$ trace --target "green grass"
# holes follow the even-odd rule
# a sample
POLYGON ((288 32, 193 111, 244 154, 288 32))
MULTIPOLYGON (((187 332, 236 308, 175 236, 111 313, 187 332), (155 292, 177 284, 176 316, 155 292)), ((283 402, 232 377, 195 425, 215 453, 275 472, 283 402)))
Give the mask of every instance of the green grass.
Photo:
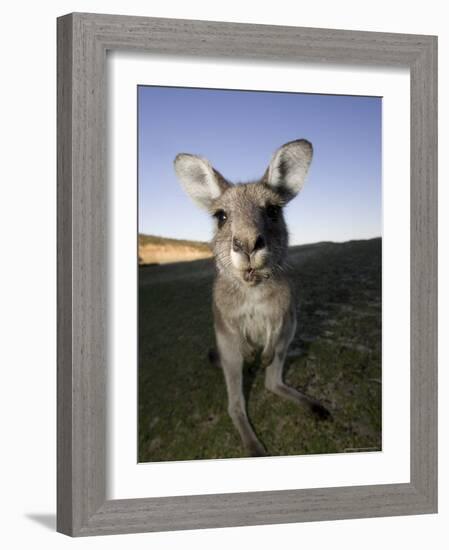
MULTIPOLYGON (((332 411, 333 421, 320 421, 303 409, 266 391, 263 382, 264 370, 256 364, 245 366, 245 389, 249 393, 248 412, 256 432, 272 456, 345 452, 357 450, 381 450, 381 239, 341 243, 323 243, 291 248, 292 277, 298 294, 298 329, 285 365, 285 379, 291 385, 318 399, 332 411)), ((211 305, 211 295, 214 270, 211 259, 192 262, 158 266, 140 266, 139 271, 139 462, 222 458, 245 456, 237 433, 228 416, 226 393, 222 371, 208 362, 207 353, 214 345, 211 305)))

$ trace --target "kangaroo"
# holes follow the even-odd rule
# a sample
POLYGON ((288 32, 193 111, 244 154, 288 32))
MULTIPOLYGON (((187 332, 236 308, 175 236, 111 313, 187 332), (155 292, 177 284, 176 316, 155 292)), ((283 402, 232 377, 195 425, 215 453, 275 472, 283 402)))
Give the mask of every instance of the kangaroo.
POLYGON ((214 219, 214 236, 212 242, 216 268, 213 292, 213 316, 218 359, 223 371, 228 395, 228 412, 241 438, 246 453, 250 456, 263 456, 267 454, 264 446, 257 437, 248 418, 243 390, 243 363, 252 360, 257 352, 261 352, 261 363, 265 370, 265 387, 276 394, 308 408, 322 418, 328 418, 331 414, 318 401, 285 384, 283 380, 283 368, 288 348, 296 331, 296 307, 292 287, 287 277, 286 264, 288 249, 288 232, 282 208, 301 191, 313 156, 312 144, 305 139, 287 142, 275 152, 263 177, 258 181, 235 185, 228 181, 203 157, 182 153, 177 155, 174 162, 175 170, 182 187, 198 206, 208 211, 214 219))

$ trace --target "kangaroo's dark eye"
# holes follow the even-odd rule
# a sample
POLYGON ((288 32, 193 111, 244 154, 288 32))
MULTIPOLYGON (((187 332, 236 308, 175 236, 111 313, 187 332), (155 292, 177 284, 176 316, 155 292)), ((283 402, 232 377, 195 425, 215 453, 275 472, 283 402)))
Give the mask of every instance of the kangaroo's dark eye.
POLYGON ((221 228, 225 223, 227 219, 227 215, 225 211, 223 210, 219 210, 214 213, 214 217, 217 219, 219 228, 221 228))
POLYGON ((268 217, 273 220, 277 220, 279 218, 281 211, 281 207, 280 207, 276 205, 271 205, 271 204, 266 207, 266 212, 268 217))

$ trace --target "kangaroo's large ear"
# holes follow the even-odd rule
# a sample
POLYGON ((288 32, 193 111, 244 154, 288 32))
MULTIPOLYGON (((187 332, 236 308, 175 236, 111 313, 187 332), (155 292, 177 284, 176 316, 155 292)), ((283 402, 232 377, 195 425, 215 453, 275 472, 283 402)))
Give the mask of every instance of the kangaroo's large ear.
POLYGON ((312 144, 306 140, 301 139, 286 143, 275 152, 264 177, 265 183, 284 196, 288 201, 299 193, 303 186, 309 169, 313 154, 312 144))
POLYGON ((214 169, 207 160, 199 156, 181 153, 176 156, 174 163, 176 173, 184 190, 194 201, 199 206, 204 209, 210 209, 214 200, 218 198, 230 185, 219 172, 214 169))

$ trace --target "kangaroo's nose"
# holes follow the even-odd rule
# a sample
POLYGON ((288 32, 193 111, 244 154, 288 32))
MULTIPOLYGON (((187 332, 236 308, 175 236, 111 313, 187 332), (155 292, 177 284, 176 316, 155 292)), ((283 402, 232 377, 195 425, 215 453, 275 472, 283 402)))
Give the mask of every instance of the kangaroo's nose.
POLYGON ((244 242, 236 237, 233 237, 232 244, 233 250, 236 252, 242 252, 246 254, 251 254, 249 253, 255 252, 265 247, 265 240, 262 235, 258 235, 254 240, 244 242))
POLYGON ((232 244, 233 250, 236 252, 246 252, 246 248, 241 240, 235 237, 233 237, 232 244))

